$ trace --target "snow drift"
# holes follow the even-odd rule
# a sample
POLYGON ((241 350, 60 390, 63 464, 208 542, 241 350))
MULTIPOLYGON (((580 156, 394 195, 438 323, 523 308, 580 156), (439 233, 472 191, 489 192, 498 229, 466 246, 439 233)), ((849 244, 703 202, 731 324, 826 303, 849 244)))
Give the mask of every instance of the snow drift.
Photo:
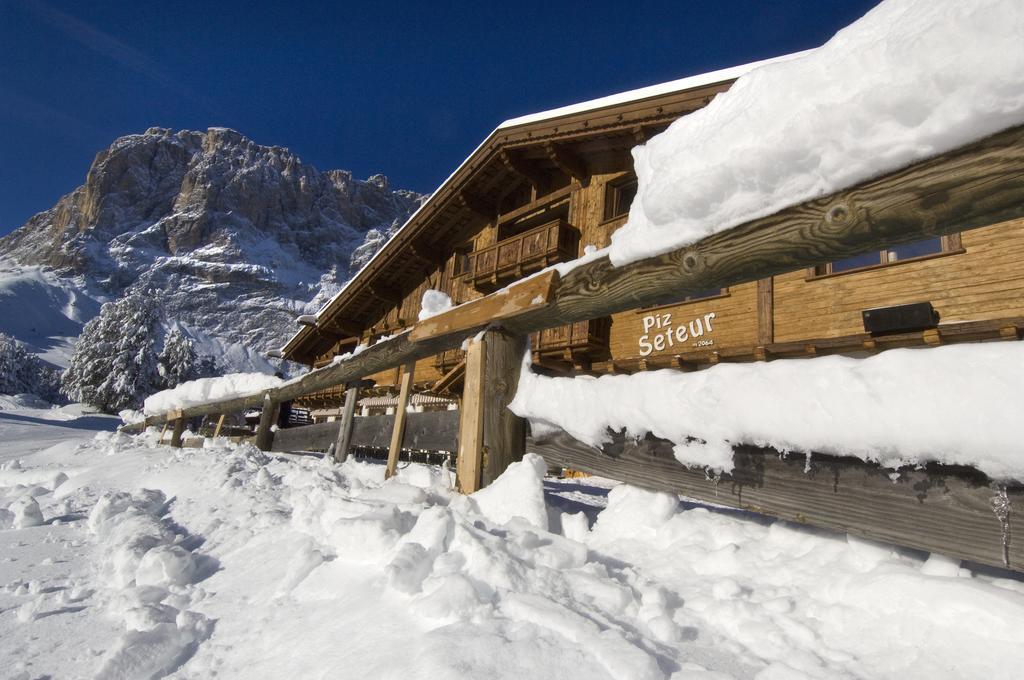
POLYGON ((609 429, 640 437, 648 433, 674 442, 676 459, 688 466, 704 466, 727 472, 733 468, 732 444, 770 446, 780 450, 854 456, 891 467, 930 462, 971 465, 993 477, 1024 479, 1024 456, 1019 445, 1024 437, 1024 418, 1020 418, 1020 385, 1024 383, 1024 344, 1013 342, 946 346, 926 349, 895 349, 863 359, 838 356, 744 364, 721 364, 691 374, 667 370, 586 378, 553 378, 534 374, 524 362, 517 395, 509 408, 535 423, 559 428, 595 447, 609 441, 609 429))

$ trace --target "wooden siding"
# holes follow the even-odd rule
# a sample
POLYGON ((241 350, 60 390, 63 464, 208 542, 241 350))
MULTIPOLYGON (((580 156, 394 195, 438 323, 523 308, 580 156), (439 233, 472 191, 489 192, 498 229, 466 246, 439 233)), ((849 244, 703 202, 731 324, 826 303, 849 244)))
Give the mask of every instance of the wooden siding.
POLYGON ((875 269, 810 279, 806 270, 774 277, 774 329, 776 342, 790 342, 810 338, 828 338, 863 332, 861 310, 905 303, 930 301, 941 315, 941 323, 1024 316, 1024 220, 1016 220, 962 233, 963 252, 945 254, 926 259, 883 266, 875 269))

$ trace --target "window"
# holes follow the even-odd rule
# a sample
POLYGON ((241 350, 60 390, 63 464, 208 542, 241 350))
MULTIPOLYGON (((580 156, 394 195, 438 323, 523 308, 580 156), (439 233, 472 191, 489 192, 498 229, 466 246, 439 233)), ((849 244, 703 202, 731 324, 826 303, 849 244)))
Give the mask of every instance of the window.
POLYGON ((728 288, 716 288, 699 291, 671 303, 638 309, 636 313, 645 313, 653 309, 658 309, 675 306, 681 304, 714 298, 721 297, 728 295, 728 288))
POLYGON ((721 296, 725 290, 721 288, 716 288, 696 292, 681 299, 679 302, 690 302, 708 298, 721 296))
POLYGON ((466 244, 455 248, 454 252, 453 271, 453 277, 458 277, 467 272, 469 261, 469 256, 473 248, 473 244, 466 244))
POLYGON ((857 271, 889 265, 910 260, 924 259, 950 253, 963 251, 959 233, 947 236, 935 237, 919 241, 892 246, 882 251, 875 251, 828 263, 814 267, 811 276, 822 276, 857 271))
POLYGON ((636 177, 632 175, 628 175, 608 183, 606 187, 604 210, 604 220, 610 220, 627 214, 637 192, 638 185, 636 177))

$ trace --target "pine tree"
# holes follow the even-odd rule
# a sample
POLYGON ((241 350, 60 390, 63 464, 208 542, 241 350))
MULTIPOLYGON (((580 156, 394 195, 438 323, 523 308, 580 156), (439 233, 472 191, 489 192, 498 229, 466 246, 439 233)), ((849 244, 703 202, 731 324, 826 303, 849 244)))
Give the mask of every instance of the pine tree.
POLYGON ((194 341, 177 328, 173 328, 165 337, 163 347, 158 358, 158 369, 164 389, 171 388, 185 382, 205 377, 210 377, 218 375, 219 371, 216 360, 213 356, 198 354, 194 341))
POLYGON ((134 290, 116 302, 104 304, 99 315, 86 324, 77 344, 71 361, 61 380, 62 390, 70 399, 87 403, 109 412, 116 412, 122 409, 139 407, 146 396, 162 389, 163 382, 159 373, 156 348, 160 328, 158 307, 150 296, 134 290))
POLYGON ((177 328, 173 328, 165 337, 164 346, 158 357, 158 370, 165 388, 173 387, 197 377, 199 366, 199 358, 192 341, 177 328))
POLYGON ((59 400, 59 372, 28 351, 21 343, 6 334, 0 333, 0 393, 7 394, 29 393, 49 401, 59 400))
POLYGON ((118 301, 103 305, 98 316, 86 324, 76 346, 70 365, 61 380, 61 389, 70 399, 87 403, 109 412, 116 412, 125 408, 138 408, 148 395, 194 379, 216 375, 219 370, 213 357, 198 354, 193 341, 176 327, 163 335, 163 320, 158 306, 149 294, 134 290, 118 301))

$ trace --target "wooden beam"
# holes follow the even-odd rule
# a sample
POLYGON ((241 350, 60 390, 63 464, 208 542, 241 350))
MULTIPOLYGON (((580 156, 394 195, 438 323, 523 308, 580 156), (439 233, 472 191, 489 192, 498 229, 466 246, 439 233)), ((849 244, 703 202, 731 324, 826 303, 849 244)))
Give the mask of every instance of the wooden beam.
POLYGON ((767 345, 774 342, 774 277, 768 277, 757 280, 757 311, 758 333, 757 341, 758 345, 767 345))
POLYGON ((218 419, 215 427, 213 433, 212 437, 215 438, 219 436, 224 424, 224 422, 227 414, 221 413, 218 419))
POLYGON ((487 486, 499 477, 511 463, 521 460, 525 451, 526 421, 507 409, 517 391, 523 358, 528 343, 525 336, 508 334, 499 330, 488 330, 483 337, 483 375, 481 400, 483 409, 481 486, 487 486))
POLYGON ((362 333, 363 329, 360 325, 340 320, 336 318, 321 321, 317 328, 318 331, 324 331, 335 334, 339 334, 345 337, 360 337, 362 333))
POLYGON ((269 391, 263 395, 263 405, 255 439, 255 446, 261 450, 267 451, 271 450, 274 436, 274 433, 271 428, 276 424, 280 402, 273 399, 269 391))
POLYGON ((443 265, 445 260, 444 251, 437 248, 427 248, 414 242, 409 245, 407 251, 415 258, 419 260, 426 266, 432 268, 436 268, 443 265))
POLYGON ((466 363, 465 360, 459 362, 450 370, 433 384, 432 389, 435 393, 440 394, 448 391, 458 380, 464 376, 466 363))
POLYGON ((400 291, 382 284, 371 284, 366 287, 368 293, 382 301, 390 304, 397 305, 401 303, 403 298, 400 291))
POLYGON ((186 423, 186 419, 182 416, 180 411, 178 411, 178 415, 174 420, 170 446, 177 448, 182 448, 182 437, 186 423))
POLYGON ((413 341, 417 342, 439 336, 449 335, 519 315, 528 309, 546 307, 558 282, 558 273, 554 270, 549 270, 536 276, 514 283, 499 295, 489 295, 469 302, 420 322, 412 329, 410 337, 413 341))
MULTIPOLYGON (((993 510, 992 499, 1001 495, 980 473, 964 468, 930 465, 921 470, 903 469, 894 480, 892 470, 855 459, 813 455, 809 461, 803 456, 782 456, 778 451, 746 446, 734 447, 734 471, 710 480, 703 470, 686 468, 674 459, 672 442, 649 437, 638 442, 619 434, 613 435, 613 443, 598 451, 562 433, 543 441, 528 442, 526 450, 542 455, 548 463, 570 468, 644 487, 806 524, 994 566, 1024 570, 1024 541, 1012 540, 1006 546, 1006 563, 1001 521, 993 510)), ((1024 511, 1024 489, 1008 490, 1008 501, 1018 513, 1024 511)))
POLYGON ((639 145, 643 145, 655 134, 649 129, 641 125, 637 125, 632 127, 630 131, 636 144, 639 145))
POLYGON ((484 407, 483 388, 486 337, 470 340, 466 350, 466 364, 463 396, 460 409, 459 444, 456 465, 457 488, 464 494, 471 494, 481 488, 481 476, 483 449, 483 411, 484 407))
POLYGON ((541 193, 542 189, 547 185, 548 179, 547 175, 533 163, 517 156, 505 150, 501 150, 498 155, 506 168, 511 172, 531 184, 537 194, 541 193))
POLYGON ((543 209, 550 209, 568 203, 571 198, 571 195, 576 186, 571 184, 539 197, 531 202, 497 216, 497 221, 500 225, 517 219, 525 215, 537 212, 543 209))
POLYGON ((496 207, 487 204, 476 196, 465 191, 460 191, 457 195, 458 203, 465 209, 474 215, 488 221, 492 220, 495 216, 497 212, 496 207))
POLYGON ((349 384, 346 391, 340 427, 334 448, 333 457, 336 463, 344 463, 348 456, 351 442, 353 420, 357 403, 359 388, 359 384, 349 384))
POLYGON ((395 419, 389 451, 387 465, 385 472, 385 479, 389 478, 396 473, 399 456, 402 446, 411 387, 413 381, 415 366, 415 360, 404 365, 402 369, 399 398, 395 413, 395 419))
POLYGON ((578 181, 583 186, 588 186, 591 174, 588 169, 585 161, 564 147, 550 142, 544 144, 544 149, 551 161, 565 174, 569 177, 578 181))

